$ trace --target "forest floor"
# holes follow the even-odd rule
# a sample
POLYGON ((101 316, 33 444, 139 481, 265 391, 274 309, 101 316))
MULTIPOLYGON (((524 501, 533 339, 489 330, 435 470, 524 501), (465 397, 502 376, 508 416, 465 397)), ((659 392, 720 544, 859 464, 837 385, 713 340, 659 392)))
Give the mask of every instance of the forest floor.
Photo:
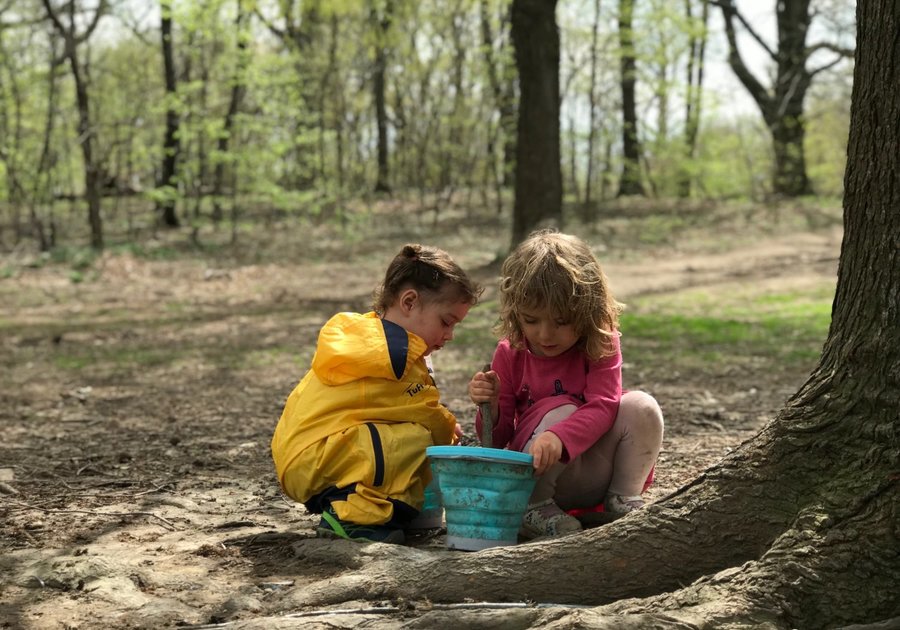
MULTIPOLYGON (((487 286, 485 300, 458 329, 457 339, 433 358, 443 399, 470 435, 475 431, 465 383, 492 352, 491 310, 496 304, 497 244, 508 242, 508 226, 497 218, 477 220, 464 214, 416 221, 386 206, 337 237, 327 225, 274 226, 262 255, 247 243, 239 254, 150 256, 112 250, 82 266, 48 263, 33 255, 7 255, 0 289, 0 628, 353 627, 371 618, 370 602, 322 602, 309 595, 312 586, 342 573, 344 564, 327 562, 328 550, 353 543, 314 539, 317 518, 281 496, 274 476, 268 443, 286 397, 307 367, 320 325, 337 310, 367 310, 371 292, 388 260, 405 241, 440 244, 487 286)), ((582 235, 594 245, 618 298, 644 313, 673 304, 698 303, 706 313, 748 289, 754 296, 833 292, 840 245, 839 211, 771 216, 768 209, 694 209, 679 216, 641 208, 582 235)), ((624 327, 625 387, 650 391, 659 399, 667 419, 664 446, 649 500, 661 500, 759 430, 800 386, 815 363, 815 350, 785 364, 751 353, 739 359, 720 354, 685 362, 646 343, 630 355, 628 329, 624 327)), ((449 553, 440 534, 417 544, 427 553, 449 553)), ((420 602, 410 602, 396 623, 414 616, 420 602)), ((164 236, 184 240, 186 233, 164 236)))

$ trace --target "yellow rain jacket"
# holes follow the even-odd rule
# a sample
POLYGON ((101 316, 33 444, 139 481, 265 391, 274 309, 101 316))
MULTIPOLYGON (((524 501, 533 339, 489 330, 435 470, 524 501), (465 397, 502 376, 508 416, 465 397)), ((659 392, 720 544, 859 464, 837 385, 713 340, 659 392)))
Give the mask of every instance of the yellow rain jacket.
POLYGON ((363 314, 341 312, 330 319, 321 330, 311 368, 289 396, 272 440, 272 453, 281 486, 287 495, 320 512, 323 496, 341 519, 364 524, 385 523, 394 517, 395 508, 421 510, 425 488, 431 477, 424 448, 431 445, 447 445, 455 441, 455 416, 439 402, 439 394, 425 361, 426 344, 422 339, 391 322, 380 319, 375 312, 363 314))

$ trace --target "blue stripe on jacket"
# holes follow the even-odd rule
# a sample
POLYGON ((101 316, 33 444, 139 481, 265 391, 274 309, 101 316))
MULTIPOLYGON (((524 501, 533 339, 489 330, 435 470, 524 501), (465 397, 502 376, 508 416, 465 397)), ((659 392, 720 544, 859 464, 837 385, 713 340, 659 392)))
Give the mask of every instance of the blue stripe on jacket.
POLYGON ((392 368, 398 381, 404 374, 407 360, 407 356, 409 348, 409 343, 407 331, 402 327, 392 322, 382 319, 381 320, 384 330, 390 358, 392 368))

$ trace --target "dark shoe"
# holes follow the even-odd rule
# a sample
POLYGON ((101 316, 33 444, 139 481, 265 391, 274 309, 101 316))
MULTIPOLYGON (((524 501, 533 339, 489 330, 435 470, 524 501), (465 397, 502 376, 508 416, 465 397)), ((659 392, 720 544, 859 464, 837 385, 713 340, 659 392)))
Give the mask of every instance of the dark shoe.
POLYGON ((341 520, 337 517, 333 509, 329 507, 322 514, 322 519, 317 528, 316 532, 319 537, 330 538, 342 538, 356 542, 379 542, 391 544, 404 544, 405 536, 402 529, 381 525, 363 525, 341 520))
POLYGON ((640 495, 628 496, 608 493, 605 500, 605 511, 611 515, 622 516, 636 510, 643 508, 645 504, 644 500, 640 495))
POLYGON ((583 530, 580 522, 574 517, 561 510, 551 498, 535 504, 529 504, 526 509, 519 532, 520 536, 527 540, 539 538, 560 536, 583 530))

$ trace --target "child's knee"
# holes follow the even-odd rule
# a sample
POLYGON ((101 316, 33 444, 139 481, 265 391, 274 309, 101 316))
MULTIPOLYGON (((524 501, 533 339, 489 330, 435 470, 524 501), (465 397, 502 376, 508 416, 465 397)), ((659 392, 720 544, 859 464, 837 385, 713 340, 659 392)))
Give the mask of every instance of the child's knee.
POLYGON ((619 414, 620 418, 627 422, 629 430, 639 432, 643 434, 655 434, 662 435, 664 428, 664 420, 660 406, 654 398, 645 392, 637 391, 625 394, 622 399, 620 405, 625 407, 624 412, 619 414))

